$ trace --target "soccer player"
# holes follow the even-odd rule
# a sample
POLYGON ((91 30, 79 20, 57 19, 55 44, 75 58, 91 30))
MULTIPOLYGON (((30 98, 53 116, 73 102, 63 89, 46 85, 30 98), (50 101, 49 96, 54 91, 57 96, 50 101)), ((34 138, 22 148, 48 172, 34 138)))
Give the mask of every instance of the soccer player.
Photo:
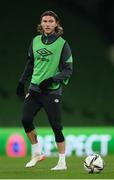
POLYGON ((46 157, 42 154, 39 142, 37 139, 37 136, 33 122, 34 118, 38 111, 43 107, 47 114, 50 125, 54 133, 55 139, 57 146, 59 154, 59 159, 57 165, 50 170, 66 170, 67 168, 65 157, 65 139, 62 130, 63 128, 61 122, 61 97, 62 93, 63 85, 67 85, 67 84, 72 73, 72 56, 70 48, 68 43, 61 36, 63 32, 63 28, 61 27, 59 17, 55 12, 51 11, 45 11, 42 15, 41 13, 40 25, 38 25, 38 31, 40 34, 33 38, 28 53, 27 62, 23 72, 20 78, 16 91, 17 95, 21 97, 25 97, 23 113, 22 119, 22 123, 25 131, 31 143, 32 147, 32 156, 30 161, 26 165, 26 167, 32 167, 36 165, 36 163, 44 159, 46 157), (25 92, 25 83, 29 76, 31 80, 28 90, 28 93, 25 95, 24 90, 25 92))

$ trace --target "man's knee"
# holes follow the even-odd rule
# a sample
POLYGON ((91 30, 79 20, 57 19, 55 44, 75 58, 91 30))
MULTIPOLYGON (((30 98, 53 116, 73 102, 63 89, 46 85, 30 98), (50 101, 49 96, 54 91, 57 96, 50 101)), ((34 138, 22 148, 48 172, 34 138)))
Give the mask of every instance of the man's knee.
POLYGON ((62 126, 58 127, 53 127, 53 129, 55 136, 55 141, 58 142, 63 142, 65 140, 64 136, 62 132, 62 126))
POLYGON ((32 119, 29 117, 23 117, 22 119, 22 123, 25 131, 26 133, 32 131, 34 128, 34 124, 33 126, 32 119))

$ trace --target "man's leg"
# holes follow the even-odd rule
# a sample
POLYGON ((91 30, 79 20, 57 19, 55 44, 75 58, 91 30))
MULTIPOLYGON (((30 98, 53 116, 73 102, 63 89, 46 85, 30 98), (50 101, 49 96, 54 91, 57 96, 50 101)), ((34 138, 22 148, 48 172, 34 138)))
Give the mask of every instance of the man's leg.
POLYGON ((56 142, 57 144, 59 155, 59 160, 57 165, 53 168, 50 170, 66 170, 67 169, 65 157, 65 141, 61 142, 58 142, 60 143, 56 142))
POLYGON ((31 130, 33 131, 27 132, 27 135, 31 143, 32 144, 36 144, 38 142, 37 137, 37 132, 36 134, 35 130, 31 130))
POLYGON ((58 151, 60 154, 65 154, 65 141, 62 142, 58 143, 60 142, 57 143, 58 151))
POLYGON ((24 105, 23 115, 22 122, 23 126, 28 137, 31 143, 32 149, 32 155, 31 159, 26 165, 26 167, 30 167, 35 166, 37 162, 42 160, 44 159, 44 155, 41 154, 41 148, 37 139, 37 135, 35 131, 35 126, 34 128, 33 121, 34 117, 38 111, 39 111, 41 107, 40 103, 38 103, 37 98, 38 97, 33 94, 31 94, 25 98, 24 105))
POLYGON ((32 157, 35 157, 36 155, 40 155, 42 151, 41 148, 41 147, 37 139, 37 133, 35 131, 35 129, 31 131, 26 133, 31 143, 32 149, 32 157))
POLYGON ((38 162, 44 160, 45 158, 44 154, 42 154, 42 149, 37 139, 37 134, 36 136, 35 130, 31 130, 33 131, 27 133, 27 135, 31 143, 32 151, 32 155, 31 159, 26 165, 27 169, 28 168, 35 166, 37 163, 38 162))
POLYGON ((67 168, 65 158, 65 143, 64 136, 62 132, 61 119, 61 99, 59 95, 58 95, 51 94, 46 97, 45 96, 44 107, 47 113, 50 124, 53 130, 55 136, 55 140, 58 148, 59 158, 59 160, 57 164, 54 168, 51 169, 54 170, 66 170, 67 168))

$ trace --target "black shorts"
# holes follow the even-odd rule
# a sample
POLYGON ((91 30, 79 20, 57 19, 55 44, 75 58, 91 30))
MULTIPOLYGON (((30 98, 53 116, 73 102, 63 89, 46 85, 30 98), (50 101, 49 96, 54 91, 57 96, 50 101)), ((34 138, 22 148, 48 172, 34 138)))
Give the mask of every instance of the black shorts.
POLYGON ((60 130, 62 130, 61 119, 61 96, 56 94, 51 94, 39 93, 34 91, 30 91, 26 96, 25 98, 24 105, 23 113, 23 117, 22 119, 26 120, 27 123, 32 124, 35 116, 40 110, 42 108, 44 108, 45 112, 47 113, 48 119, 52 128, 56 128, 60 130))

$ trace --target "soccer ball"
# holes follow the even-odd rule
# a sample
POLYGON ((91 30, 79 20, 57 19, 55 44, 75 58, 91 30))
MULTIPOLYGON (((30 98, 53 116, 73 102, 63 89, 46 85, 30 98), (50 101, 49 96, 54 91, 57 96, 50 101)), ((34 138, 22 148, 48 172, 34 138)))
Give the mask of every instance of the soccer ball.
POLYGON ((97 173, 101 172, 104 168, 104 162, 100 155, 96 154, 92 154, 94 155, 90 155, 85 158, 84 165, 85 170, 89 172, 90 173, 95 173, 93 172, 97 173))

